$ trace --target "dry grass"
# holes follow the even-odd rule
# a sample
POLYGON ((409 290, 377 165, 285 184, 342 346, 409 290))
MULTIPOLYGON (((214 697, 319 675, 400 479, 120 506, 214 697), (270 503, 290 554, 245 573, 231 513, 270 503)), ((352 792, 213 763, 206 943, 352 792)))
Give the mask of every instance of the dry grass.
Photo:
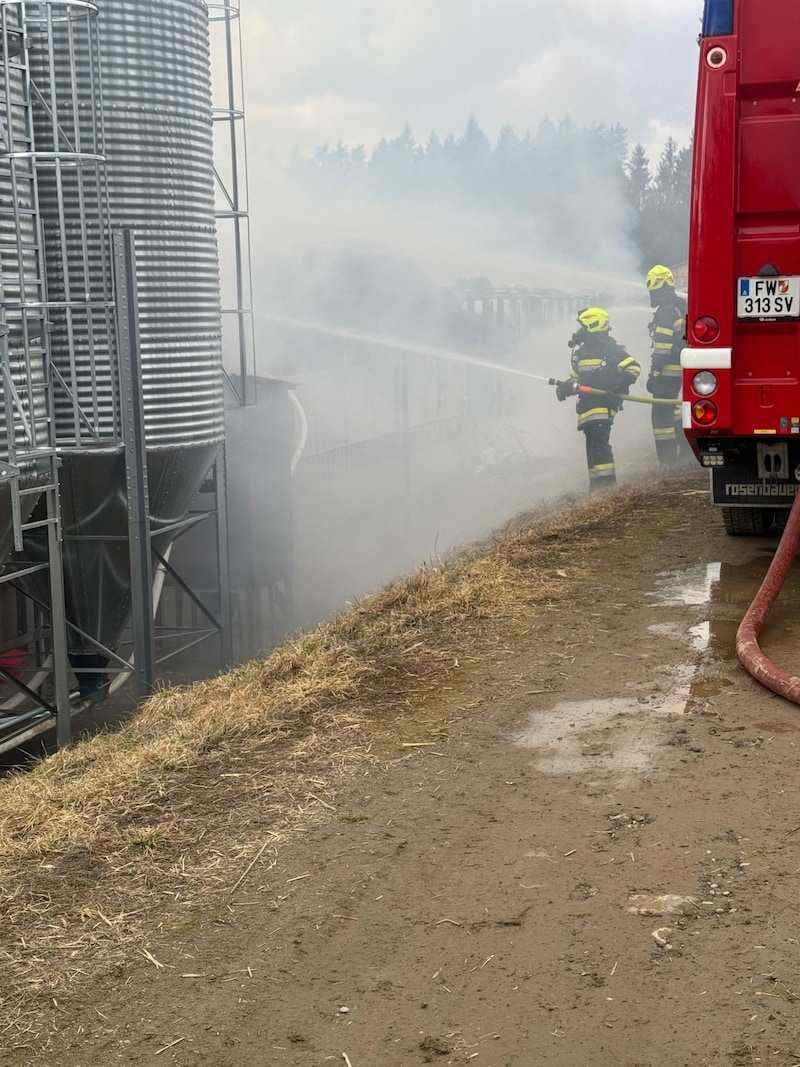
POLYGON ((230 899, 250 877, 271 864, 286 833, 321 817, 331 818, 338 786, 373 754, 399 720, 492 651, 522 619, 527 627, 566 596, 583 575, 593 540, 620 520, 625 510, 646 508, 647 493, 634 491, 573 506, 536 520, 519 520, 503 536, 434 569, 424 569, 356 605, 315 630, 288 640, 267 659, 254 661, 210 681, 157 694, 119 731, 96 736, 57 754, 30 771, 0 782, 0 880, 3 1037, 17 1046, 42 1039, 38 1019, 42 997, 63 996, 74 985, 138 958, 157 966, 152 949, 154 931, 189 926, 230 899))

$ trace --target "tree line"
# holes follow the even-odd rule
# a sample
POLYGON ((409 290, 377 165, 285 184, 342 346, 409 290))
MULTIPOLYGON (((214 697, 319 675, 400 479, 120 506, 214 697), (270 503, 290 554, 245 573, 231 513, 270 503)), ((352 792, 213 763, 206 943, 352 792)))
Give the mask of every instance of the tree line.
POLYGON ((431 134, 426 143, 418 143, 408 124, 397 137, 382 139, 370 153, 361 145, 320 145, 307 156, 296 150, 289 163, 290 174, 308 188, 367 193, 381 200, 416 201, 473 209, 492 216, 506 236, 528 248, 599 266, 608 262, 608 247, 631 246, 643 271, 657 261, 672 265, 686 261, 692 146, 681 147, 670 136, 654 166, 641 144, 629 147, 627 130, 619 124, 579 126, 567 116, 556 122, 546 117, 534 132, 520 136, 507 124, 492 144, 473 115, 460 136, 431 134))

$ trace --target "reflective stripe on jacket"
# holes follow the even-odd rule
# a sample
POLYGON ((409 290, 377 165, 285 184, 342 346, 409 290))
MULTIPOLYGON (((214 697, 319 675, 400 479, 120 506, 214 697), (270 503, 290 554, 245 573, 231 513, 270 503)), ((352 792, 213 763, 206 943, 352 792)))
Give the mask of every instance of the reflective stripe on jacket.
POLYGON ((680 364, 680 352, 683 346, 685 331, 686 305, 677 295, 674 299, 658 306, 649 327, 652 341, 652 354, 651 377, 671 377, 679 379, 683 376, 680 364))
MULTIPOLYGON (((641 373, 641 365, 607 333, 588 335, 584 341, 573 349, 571 377, 582 385, 619 394, 625 393, 641 373)), ((602 395, 579 393, 577 405, 578 429, 582 429, 590 423, 605 420, 613 421, 619 407, 602 395)))

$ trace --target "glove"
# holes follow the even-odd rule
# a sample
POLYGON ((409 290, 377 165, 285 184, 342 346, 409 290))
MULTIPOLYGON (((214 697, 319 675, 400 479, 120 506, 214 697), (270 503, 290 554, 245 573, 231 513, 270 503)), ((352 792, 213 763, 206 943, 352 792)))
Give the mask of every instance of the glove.
POLYGON ((623 404, 623 395, 628 392, 633 382, 628 378, 617 383, 615 390, 611 390, 607 391, 608 400, 609 406, 621 411, 623 404))
POLYGON ((656 387, 656 383, 659 376, 651 372, 648 377, 646 384, 646 389, 652 396, 656 387))
POLYGON ((556 397, 559 402, 563 402, 570 396, 574 395, 577 390, 577 382, 574 378, 566 381, 558 381, 555 383, 556 387, 556 397))

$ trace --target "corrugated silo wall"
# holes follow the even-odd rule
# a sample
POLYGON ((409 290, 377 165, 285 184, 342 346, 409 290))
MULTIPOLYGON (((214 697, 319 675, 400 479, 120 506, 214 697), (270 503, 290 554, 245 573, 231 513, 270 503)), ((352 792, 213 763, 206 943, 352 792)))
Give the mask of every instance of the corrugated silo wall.
MULTIPOLYGON (((182 518, 224 439, 219 274, 215 227, 211 97, 207 6, 200 0, 96 0, 102 90, 95 148, 105 155, 111 229, 131 228, 135 237, 145 431, 153 533, 182 518)), ((81 346, 81 324, 72 323, 77 353, 70 355, 68 317, 61 321, 53 324, 53 360, 67 374, 71 357, 78 372, 80 400, 94 412, 103 431, 99 441, 64 447, 61 479, 68 614, 72 622, 112 648, 129 616, 130 599, 124 466, 118 421, 118 389, 113 372, 114 354, 96 343, 81 346)), ((48 251, 47 268, 50 301, 68 301, 59 229, 66 233, 68 275, 92 285, 91 275, 110 271, 107 231, 89 229, 88 256, 79 248, 83 203, 67 179, 60 188, 54 178, 41 182, 40 197, 48 251)), ((56 34, 55 77, 60 92, 69 91, 68 81, 85 78, 92 57, 81 52, 68 25, 56 34)), ((66 396, 57 397, 57 426, 60 437, 69 442, 74 415, 66 396)), ((38 110, 37 150, 52 148, 52 126, 45 108, 38 110)), ((53 74, 47 55, 33 59, 35 76, 46 91, 53 74)), ((91 649, 72 638, 73 653, 91 649)), ((170 539, 167 534, 154 541, 162 551, 170 539)))

